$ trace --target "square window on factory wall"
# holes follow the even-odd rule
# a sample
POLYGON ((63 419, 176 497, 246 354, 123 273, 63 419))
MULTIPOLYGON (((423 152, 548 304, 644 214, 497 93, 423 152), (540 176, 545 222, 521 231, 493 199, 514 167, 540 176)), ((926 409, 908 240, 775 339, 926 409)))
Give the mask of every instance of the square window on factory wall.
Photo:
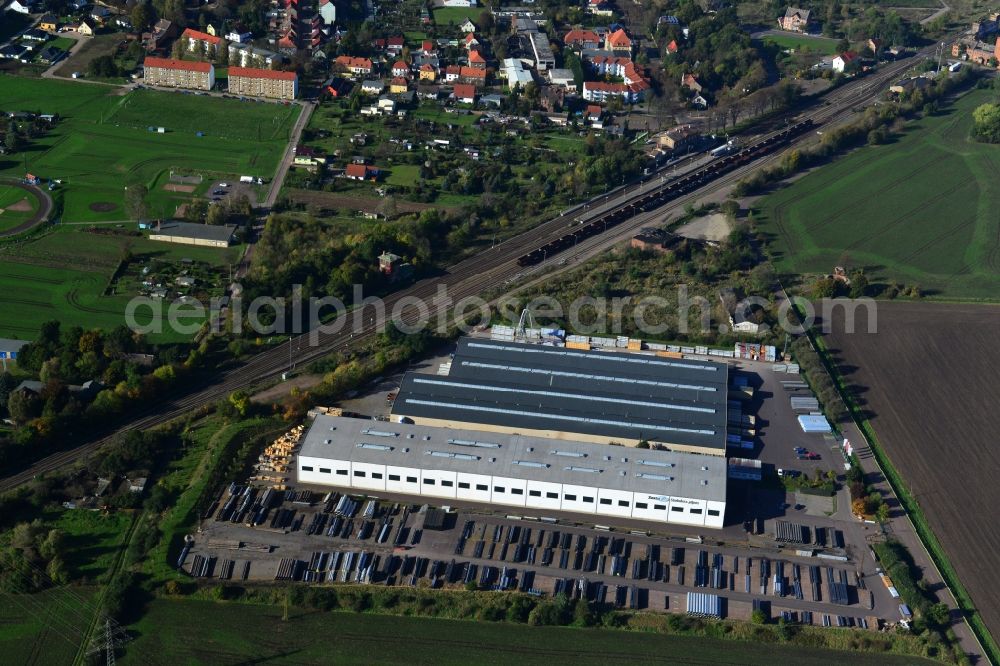
POLYGON ((709 516, 716 516, 716 517, 720 515, 720 512, 717 510, 713 510, 709 509, 707 512, 709 516))
POLYGON ((477 484, 476 487, 477 491, 487 491, 489 490, 488 485, 484 484, 477 484))
POLYGON ((301 471, 310 472, 312 472, 314 468, 311 466, 302 466, 301 469, 301 471))
POLYGON ((648 508, 648 504, 646 503, 637 502, 635 506, 636 506, 637 509, 642 509, 644 510, 648 508))
POLYGON ((354 477, 359 477, 364 478, 367 474, 363 471, 359 471, 355 470, 353 474, 354 477))
POLYGON ((335 471, 337 475, 347 476, 350 472, 346 469, 339 469, 335 471))
POLYGON ((329 474, 331 473, 331 469, 329 468, 320 468, 319 471, 321 473, 329 474))
POLYGON ((619 500, 618 502, 618 506, 627 508, 629 506, 629 502, 624 500, 619 500))
POLYGON ((541 495, 541 491, 535 490, 529 490, 529 495, 532 497, 540 497, 541 495))
POLYGON ((418 482, 418 481, 417 477, 411 476, 407 476, 406 478, 406 482, 408 483, 412 483, 414 484, 418 482))
POLYGON ((449 480, 442 480, 442 481, 441 485, 445 487, 453 487, 453 482, 449 480))
POLYGON ((382 479, 383 477, 383 473, 373 472, 371 476, 372 476, 373 479, 382 479))
POLYGON ((396 481, 396 482, 400 481, 400 475, 390 474, 389 473, 388 479, 391 481, 396 481))
POLYGON ((470 484, 466 482, 458 482, 458 487, 461 489, 468 489, 470 488, 470 484))
POLYGON ((558 499, 558 493, 552 492, 546 492, 546 497, 550 499, 558 499))
POLYGON ((422 482, 426 485, 435 485, 435 480, 430 478, 425 478, 422 482))
POLYGON ((697 509, 693 508, 690 511, 691 514, 702 514, 702 509, 698 508, 697 509))
POLYGON ((524 493, 523 489, 519 488, 511 488, 511 493, 515 495, 523 495, 524 493))
POLYGON ((600 504, 605 505, 611 505, 612 503, 612 499, 602 498, 600 500, 600 504))

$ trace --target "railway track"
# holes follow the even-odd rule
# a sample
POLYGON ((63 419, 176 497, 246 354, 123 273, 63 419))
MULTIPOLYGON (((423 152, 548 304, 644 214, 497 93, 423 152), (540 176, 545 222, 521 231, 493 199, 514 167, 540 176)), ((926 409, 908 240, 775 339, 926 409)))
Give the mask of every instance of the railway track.
MULTIPOLYGON (((705 178, 714 162, 696 171, 702 175, 697 181, 687 180, 683 192, 676 185, 691 176, 686 174, 652 187, 647 182, 623 188, 614 193, 615 199, 569 219, 588 226, 609 215, 623 216, 615 224, 573 243, 582 252, 630 233, 648 221, 649 216, 663 206, 671 208, 731 185, 776 157, 778 148, 790 145, 807 131, 836 125, 843 112, 865 105, 881 93, 886 83, 913 65, 908 59, 891 65, 864 79, 844 86, 826 96, 824 105, 799 115, 789 127, 757 138, 733 157, 756 150, 737 162, 729 162, 725 170, 715 169, 713 178, 705 178), (665 191, 677 192, 671 199, 663 196, 665 191)), ((10 491, 39 475, 65 467, 107 443, 118 432, 151 428, 187 414, 199 407, 216 401, 239 389, 246 389, 278 375, 289 368, 289 356, 296 364, 306 363, 370 340, 378 331, 374 321, 363 311, 360 325, 344 327, 336 332, 319 332, 313 345, 310 333, 297 336, 280 346, 253 357, 241 366, 221 373, 217 380, 204 382, 188 394, 161 402, 158 406, 139 413, 136 418, 109 436, 83 443, 72 449, 52 454, 24 470, 0 480, 0 492, 10 491)), ((453 303, 524 274, 518 259, 567 235, 568 217, 559 216, 481 253, 447 268, 444 276, 426 279, 383 299, 386 314, 403 304, 416 298, 426 304, 426 314, 431 321, 446 315, 453 303), (440 287, 447 287, 449 302, 434 301, 440 287)), ((416 315, 403 309, 401 319, 407 323, 414 322, 416 315)), ((536 271, 549 262, 549 256, 544 256, 532 266, 536 271)), ((358 314, 348 313, 344 319, 357 321, 358 314)))

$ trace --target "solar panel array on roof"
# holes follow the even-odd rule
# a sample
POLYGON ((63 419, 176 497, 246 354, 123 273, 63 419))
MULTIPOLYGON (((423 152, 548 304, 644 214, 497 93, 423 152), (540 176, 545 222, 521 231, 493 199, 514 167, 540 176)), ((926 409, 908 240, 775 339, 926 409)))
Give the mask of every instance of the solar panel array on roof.
POLYGON ((392 412, 397 415, 457 423, 473 423, 538 431, 556 431, 626 440, 643 440, 725 451, 728 369, 725 364, 627 353, 579 351, 559 347, 467 338, 460 341, 448 377, 409 372, 404 378, 392 412))

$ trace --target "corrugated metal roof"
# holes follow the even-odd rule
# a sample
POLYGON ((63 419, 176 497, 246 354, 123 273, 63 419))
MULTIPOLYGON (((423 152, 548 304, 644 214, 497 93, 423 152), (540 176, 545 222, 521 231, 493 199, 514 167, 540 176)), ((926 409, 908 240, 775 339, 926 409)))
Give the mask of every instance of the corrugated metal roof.
POLYGON ((676 444, 725 449, 728 367, 723 364, 683 359, 669 359, 632 353, 576 351, 559 347, 477 339, 462 339, 446 378, 411 372, 404 377, 393 411, 398 415, 583 434, 628 439, 646 439, 676 444))

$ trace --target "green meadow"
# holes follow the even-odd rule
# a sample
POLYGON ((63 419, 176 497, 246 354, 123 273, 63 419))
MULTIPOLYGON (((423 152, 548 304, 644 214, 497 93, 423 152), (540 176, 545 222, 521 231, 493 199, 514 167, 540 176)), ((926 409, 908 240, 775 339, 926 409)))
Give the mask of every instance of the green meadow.
POLYGON ((864 267, 870 279, 919 285, 928 297, 963 300, 997 300, 1000 296, 1000 221, 995 210, 1000 198, 1000 185, 995 176, 1000 160, 1000 146, 979 143, 970 138, 973 109, 995 97, 989 90, 973 90, 944 111, 906 126, 902 136, 890 144, 862 148, 795 181, 760 201, 760 228, 768 238, 768 247, 778 272, 798 276, 828 273, 841 262, 852 268, 864 267))

